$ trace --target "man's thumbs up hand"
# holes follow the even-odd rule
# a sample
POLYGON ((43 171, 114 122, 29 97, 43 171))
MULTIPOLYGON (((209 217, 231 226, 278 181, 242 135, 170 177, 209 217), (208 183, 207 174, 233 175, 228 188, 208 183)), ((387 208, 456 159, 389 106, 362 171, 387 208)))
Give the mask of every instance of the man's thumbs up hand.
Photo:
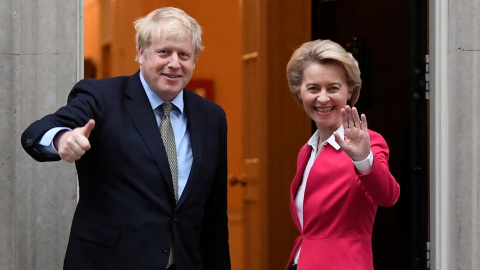
POLYGON ((95 121, 92 119, 90 119, 85 126, 76 128, 74 130, 66 131, 61 131, 55 136, 54 141, 54 145, 62 159, 68 162, 73 162, 80 159, 91 147, 90 143, 88 139, 92 130, 94 129, 95 125, 95 121))

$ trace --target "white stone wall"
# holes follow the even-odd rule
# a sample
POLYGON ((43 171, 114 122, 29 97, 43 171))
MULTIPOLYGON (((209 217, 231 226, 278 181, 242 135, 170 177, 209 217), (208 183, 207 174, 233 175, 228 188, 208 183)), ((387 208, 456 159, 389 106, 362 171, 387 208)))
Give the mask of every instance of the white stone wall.
POLYGON ((13 232, 14 222, 13 217, 14 193, 14 162, 14 147, 13 142, 15 141, 13 112, 14 114, 13 103, 14 96, 13 77, 14 70, 13 63, 14 61, 12 36, 13 30, 11 18, 12 1, 0 1, 0 127, 0 143, 1 147, 0 156, 0 269, 13 269, 13 232))
POLYGON ((0 149, 0 269, 61 269, 77 195, 76 176, 74 165, 63 162, 47 163, 37 163, 25 153, 21 147, 20 140, 21 133, 30 123, 46 114, 51 113, 65 103, 69 91, 82 74, 83 59, 82 26, 83 1, 47 0, 9 0, 0 2, 0 149))
POLYGON ((430 115, 431 133, 430 140, 431 152, 431 201, 432 269, 480 269, 480 200, 479 196, 480 178, 480 145, 479 141, 480 131, 480 31, 480 0, 430 0, 430 51, 432 62, 432 94, 430 115))
POLYGON ((456 19, 451 28, 455 38, 450 39, 451 52, 455 54, 452 71, 457 79, 450 84, 450 90, 456 98, 454 104, 457 108, 452 128, 458 132, 452 133, 451 139, 453 148, 454 166, 453 174, 456 182, 457 220, 455 244, 458 248, 458 255, 455 269, 480 269, 479 251, 480 253, 480 199, 479 195, 480 187, 480 128, 480 30, 480 0, 461 0, 459 1, 451 1, 449 10, 454 12, 456 19))

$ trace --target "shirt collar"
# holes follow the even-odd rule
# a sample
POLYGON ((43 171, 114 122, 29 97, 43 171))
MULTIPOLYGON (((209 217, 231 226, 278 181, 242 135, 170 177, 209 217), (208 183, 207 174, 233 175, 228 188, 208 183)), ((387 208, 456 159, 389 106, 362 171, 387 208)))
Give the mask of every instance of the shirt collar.
MULTIPOLYGON (((153 92, 146 82, 141 72, 140 73, 140 78, 142 85, 143 86, 148 99, 152 108, 152 110, 154 110, 159 106, 166 102, 164 101, 153 92)), ((184 106, 183 94, 183 90, 170 102, 173 104, 179 109, 182 114, 183 114, 184 106)))
MULTIPOLYGON (((319 135, 319 131, 317 130, 312 136, 307 143, 309 145, 316 151, 319 146, 318 145, 319 135)), ((329 144, 337 150, 341 149, 340 148, 339 144, 335 141, 335 136, 332 134, 328 139, 323 142, 322 141, 322 145, 329 144)), ((344 136, 344 130, 343 125, 339 125, 341 126, 336 130, 342 139, 344 136)))

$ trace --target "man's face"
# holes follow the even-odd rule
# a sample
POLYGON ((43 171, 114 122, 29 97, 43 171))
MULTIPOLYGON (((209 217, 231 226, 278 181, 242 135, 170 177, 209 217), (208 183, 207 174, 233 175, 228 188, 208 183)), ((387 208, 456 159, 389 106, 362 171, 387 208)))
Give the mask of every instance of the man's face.
POLYGON ((180 42, 175 40, 162 38, 155 40, 146 48, 139 47, 138 52, 138 60, 140 64, 140 70, 145 80, 154 93, 158 95, 163 101, 171 101, 182 91, 191 79, 195 66, 195 52, 191 35, 180 42))

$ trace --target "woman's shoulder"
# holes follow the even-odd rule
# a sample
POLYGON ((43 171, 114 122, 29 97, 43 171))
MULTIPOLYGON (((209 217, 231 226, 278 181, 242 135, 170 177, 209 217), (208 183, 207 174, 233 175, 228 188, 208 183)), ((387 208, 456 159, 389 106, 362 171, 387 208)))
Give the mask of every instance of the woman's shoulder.
POLYGON ((368 132, 370 136, 371 141, 373 139, 383 140, 384 142, 385 140, 381 134, 377 132, 370 129, 368 129, 368 132))
POLYGON ((388 156, 389 149, 388 145, 386 141, 383 136, 379 133, 369 129, 368 132, 370 136, 370 143, 372 147, 372 152, 376 153, 377 152, 379 151, 387 153, 388 156))
POLYGON ((368 131, 370 136, 371 145, 383 145, 386 147, 388 147, 387 143, 384 137, 379 133, 375 131, 369 129, 368 131))

